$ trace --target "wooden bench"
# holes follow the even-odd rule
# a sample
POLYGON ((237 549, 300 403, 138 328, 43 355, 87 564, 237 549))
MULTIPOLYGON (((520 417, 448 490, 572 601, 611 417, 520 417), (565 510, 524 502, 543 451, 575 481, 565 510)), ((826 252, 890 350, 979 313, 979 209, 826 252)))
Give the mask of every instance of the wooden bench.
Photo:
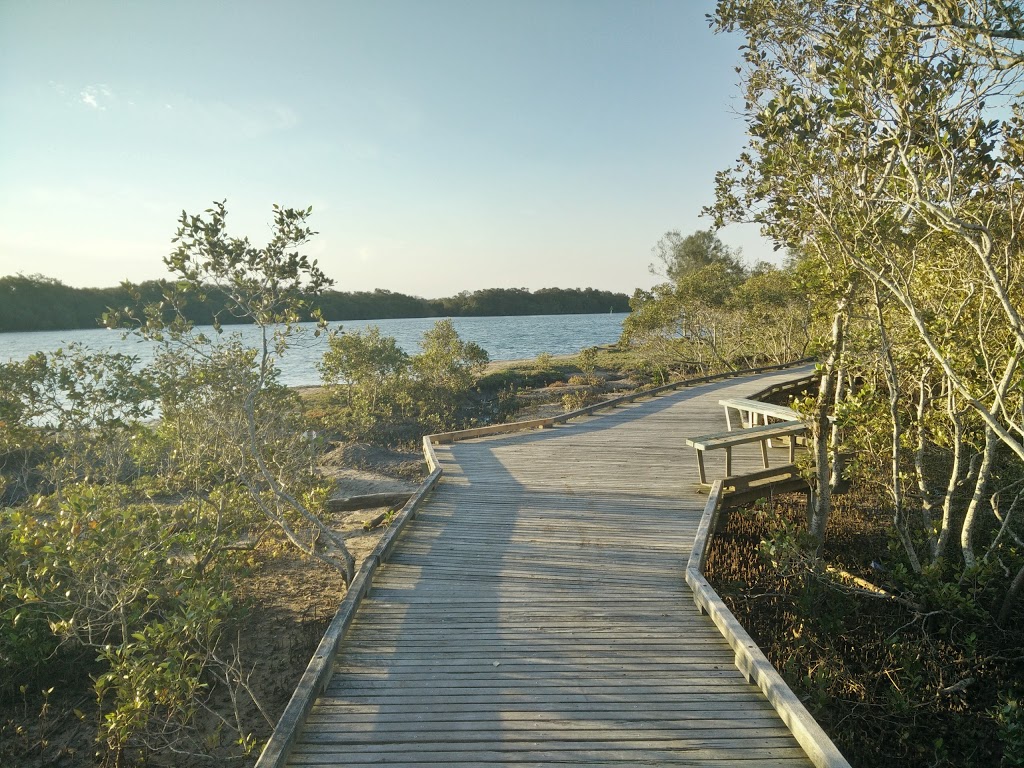
POLYGON ((769 439, 789 438, 789 463, 795 463, 796 442, 795 438, 806 433, 808 427, 800 421, 788 421, 780 423, 754 426, 741 430, 707 435, 686 439, 686 443, 695 448, 698 462, 699 480, 702 485, 708 485, 704 462, 704 451, 724 449, 726 453, 725 477, 732 477, 732 447, 756 442, 760 444, 763 464, 765 468, 769 468, 767 447, 769 439))
POLYGON ((788 407, 744 398, 729 398, 719 400, 719 404, 724 407, 727 426, 727 431, 732 431, 731 411, 736 410, 740 418, 740 426, 746 428, 762 424, 767 424, 769 418, 777 419, 781 421, 794 421, 800 419, 799 413, 788 407))

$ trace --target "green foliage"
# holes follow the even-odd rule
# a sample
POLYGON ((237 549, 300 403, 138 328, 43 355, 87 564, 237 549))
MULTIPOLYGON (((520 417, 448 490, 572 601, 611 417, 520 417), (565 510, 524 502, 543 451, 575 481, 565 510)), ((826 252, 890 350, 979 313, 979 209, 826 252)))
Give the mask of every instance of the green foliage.
POLYGON ((338 417, 332 427, 360 439, 366 439, 387 424, 403 419, 411 412, 412 402, 409 356, 399 348, 393 337, 383 337, 377 327, 371 327, 364 332, 332 332, 328 344, 328 348, 318 366, 325 384, 336 400, 334 412, 338 417))
MULTIPOLYGON (((278 407, 289 397, 277 383, 277 361, 304 331, 296 325, 308 311, 319 320, 315 336, 327 325, 309 301, 332 281, 300 250, 315 233, 306 225, 312 209, 297 210, 273 205, 272 237, 264 247, 253 246, 248 239, 229 236, 226 230, 226 206, 222 201, 198 216, 182 213, 174 240, 177 246, 164 263, 179 278, 160 303, 144 306, 140 312, 109 312, 105 319, 109 325, 130 325, 143 337, 167 344, 162 382, 170 414, 183 405, 183 414, 195 414, 194 403, 222 406, 210 412, 217 440, 214 457, 226 480, 247 490, 252 504, 300 550, 339 569, 347 582, 354 576, 354 559, 341 538, 320 518, 318 509, 305 501, 319 496, 311 486, 307 452, 295 449, 301 440, 293 417, 299 403, 293 398, 290 407, 278 407), (260 346, 248 351, 236 339, 219 345, 197 332, 182 310, 189 296, 202 300, 211 292, 218 294, 228 317, 253 323, 260 331, 260 346), (205 397, 196 397, 195 385, 204 388, 205 397)), ((194 448, 193 443, 177 439, 182 453, 194 448)), ((200 489, 206 481, 201 471, 194 481, 200 489)), ((214 318, 214 330, 221 336, 220 316, 214 318)), ((197 455, 192 469, 211 457, 197 455)))
POLYGON ((413 357, 411 362, 414 379, 414 388, 420 407, 421 420, 426 424, 433 424, 437 430, 455 424, 460 399, 472 388, 476 376, 481 373, 489 360, 487 352, 474 342, 465 342, 458 336, 451 319, 439 321, 424 334, 421 353, 413 357))
MULTIPOLYGON (((308 308, 315 303, 329 321, 450 316, 485 316, 601 313, 628 311, 628 298, 625 294, 593 289, 544 288, 533 292, 522 289, 485 289, 440 299, 426 299, 385 290, 348 292, 325 290, 318 295, 306 294, 307 309, 299 312, 303 320, 314 319, 308 308)), ((96 327, 98 318, 111 307, 123 309, 136 305, 159 305, 174 288, 169 281, 154 281, 101 289, 71 287, 43 275, 19 275, 0 277, 0 332, 67 329, 96 327)), ((175 309, 191 323, 202 325, 250 322, 246 317, 232 315, 226 297, 215 290, 202 290, 181 297, 175 309)))
POLYGON ((779 497, 751 511, 730 511, 722 530, 711 539, 706 576, 842 752, 858 766, 922 765, 973 766, 984 768, 1014 759, 1020 748, 1019 715, 1013 704, 1021 667, 1019 631, 996 628, 984 607, 989 596, 974 583, 957 584, 935 573, 914 574, 899 561, 899 545, 886 557, 887 520, 877 512, 878 498, 860 489, 839 499, 820 558, 807 556, 806 500, 802 496, 779 497), (868 579, 887 591, 888 596, 861 588, 847 573, 868 579), (873 560, 885 561, 885 566, 867 566, 873 560))
POLYGON ((226 589, 232 563, 220 557, 197 568, 196 560, 218 537, 217 520, 201 514, 188 519, 175 506, 130 503, 121 487, 86 484, 66 487, 61 500, 41 498, 32 509, 11 510, 0 517, 0 692, 8 696, 16 687, 47 677, 62 664, 90 664, 93 658, 101 663, 95 685, 102 712, 106 762, 118 765, 125 750, 143 748, 198 748, 194 713, 216 673, 215 650, 221 643, 221 624, 233 611, 226 589))
POLYGON ((213 650, 219 643, 224 619, 229 615, 231 603, 228 593, 214 591, 202 583, 178 587, 175 605, 147 623, 127 640, 117 644, 106 644, 100 650, 99 659, 106 663, 108 671, 96 676, 95 691, 104 713, 98 736, 108 751, 108 763, 118 765, 128 750, 154 749, 187 751, 195 749, 195 719, 208 695, 213 670, 220 665, 213 650), (151 741, 153 732, 174 735, 155 743, 151 741))
POLYGON ((579 389, 574 391, 565 393, 561 399, 563 410, 568 413, 579 410, 586 407, 597 400, 587 389, 579 389))
POLYGON ((713 229, 697 231, 684 238, 678 230, 668 231, 652 250, 660 263, 651 264, 650 269, 653 274, 664 275, 670 282, 678 284, 686 281, 686 277, 710 267, 717 267, 716 272, 720 271, 735 278, 741 278, 745 271, 739 259, 739 254, 722 243, 713 229))
MULTIPOLYGON (((1020 517, 1011 514, 1024 472, 1024 447, 1019 426, 1024 403, 1024 319, 1021 314, 1024 274, 1020 268, 1024 65, 1020 4, 817 0, 813 2, 720 0, 711 22, 717 29, 744 35, 742 81, 749 142, 734 166, 718 175, 714 223, 757 220, 764 234, 800 256, 790 268, 811 303, 811 317, 831 323, 820 397, 813 410, 817 488, 837 488, 841 453, 855 454, 854 479, 885 485, 893 527, 910 571, 938 567, 946 580, 973 579, 994 561, 1019 564, 1010 542, 1021 539, 1020 517)), ((1009 615, 1024 582, 1024 570, 1020 578, 1003 576, 1003 615, 1009 615)), ((827 517, 829 493, 818 493, 815 519, 827 517)))
MULTIPOLYGON (((224 312, 234 317, 268 328, 283 325, 285 329, 274 329, 273 338, 280 340, 292 324, 300 321, 309 306, 308 296, 315 296, 333 282, 315 264, 297 250, 316 234, 306 223, 312 209, 298 210, 273 206, 272 238, 265 246, 257 248, 247 238, 229 237, 226 232, 226 202, 217 202, 200 217, 182 212, 177 232, 172 241, 179 245, 164 262, 179 279, 175 287, 180 294, 197 293, 203 296, 211 287, 224 298, 224 312)), ((214 317, 215 328, 220 324, 220 314, 214 317)))
POLYGON ((76 344, 52 353, 37 353, 20 362, 0 363, 0 471, 11 502, 35 491, 47 492, 86 478, 108 482, 123 481, 138 470, 133 461, 133 451, 146 438, 139 422, 152 414, 155 397, 153 382, 146 372, 137 370, 137 358, 121 354, 86 351, 76 344))
POLYGON ((580 351, 576 358, 579 367, 583 375, 592 379, 594 375, 598 359, 598 349, 595 347, 589 347, 580 351))
MULTIPOLYGON (((353 562, 342 541, 317 516, 327 496, 313 469, 315 442, 308 438, 298 395, 279 383, 276 362, 298 335, 295 324, 313 311, 308 300, 330 281, 299 249, 313 233, 305 223, 310 212, 275 207, 272 238, 264 248, 227 235, 222 202, 199 216, 182 215, 168 266, 179 280, 161 285, 157 296, 142 287, 132 290, 143 306, 110 312, 108 323, 133 325, 140 334, 163 345, 150 368, 140 371, 134 358, 72 348, 0 366, 0 470, 7 501, 18 506, 0 513, 0 688, 0 695, 53 678, 65 667, 93 671, 100 718, 101 761, 122 766, 151 751, 197 755, 221 748, 219 736, 206 731, 208 697, 226 687, 232 700, 247 690, 243 668, 223 631, 232 611, 233 543, 252 534, 257 540, 273 525, 306 553, 336 566, 350 579, 353 562), (188 306, 217 296, 216 340, 194 332, 188 306), (259 347, 246 349, 237 338, 221 338, 220 320, 254 322, 262 332, 259 347), (158 409, 159 422, 145 421, 158 409)), ((235 747, 247 751, 255 746, 245 725, 238 719, 216 727, 234 734, 235 747)))
POLYGON ((486 351, 474 343, 463 341, 458 335, 451 320, 440 320, 424 334, 421 353, 410 357, 400 350, 392 337, 381 337, 378 329, 372 328, 365 333, 335 333, 329 340, 329 348, 318 366, 333 400, 319 417, 325 424, 353 438, 386 442, 416 439, 424 433, 454 428, 462 423, 467 396, 489 360, 486 351))
POLYGON ((993 715, 998 725, 998 735, 1003 748, 1002 759, 1000 765, 1004 768, 1019 768, 1024 765, 1024 710, 1021 706, 1020 698, 1014 694, 1003 693, 1000 697, 999 705, 995 710, 993 715))
MULTIPOLYGON (((233 613, 232 582, 237 575, 233 548, 240 539, 260 539, 272 525, 308 554, 335 565, 350 578, 353 562, 342 541, 317 517, 327 495, 314 470, 316 441, 309 437, 298 394, 279 384, 276 362, 298 335, 295 324, 313 311, 308 299, 330 281, 299 249, 311 235, 305 211, 275 208, 272 240, 262 249, 226 234, 223 203, 198 216, 181 215, 175 251, 166 260, 178 281, 131 289, 143 306, 110 312, 108 323, 133 325, 142 336, 163 343, 152 365, 142 371, 133 357, 69 348, 0 366, 0 487, 10 508, 0 509, 0 697, 22 690, 53 691, 52 680, 91 673, 100 713, 98 737, 100 762, 112 766, 129 765, 149 753, 225 755, 221 731, 244 753, 257 746, 237 712, 233 723, 208 711, 210 697, 225 689, 233 702, 248 691, 245 670, 223 629, 233 613), (214 340, 195 332, 188 308, 214 294, 220 311, 214 340), (221 335, 220 320, 254 322, 262 333, 256 349, 221 335)), ((0 759, 24 758, 3 744, 0 759)))
POLYGON ((162 419, 154 432, 164 443, 166 452, 161 474, 168 484, 165 492, 180 492, 190 488, 210 490, 222 484, 240 483, 258 488, 264 487, 259 462, 268 462, 275 467, 279 477, 287 478, 289 483, 304 488, 311 478, 311 446, 303 437, 301 404, 295 392, 279 383, 277 369, 261 370, 257 352, 234 339, 207 346, 202 356, 180 348, 168 348, 159 354, 153 365, 153 374, 159 388, 162 419))
POLYGON ((589 288, 577 289, 544 288, 531 292, 523 288, 506 289, 484 289, 471 292, 465 291, 455 296, 429 301, 430 310, 422 316, 449 316, 447 317, 603 313, 610 311, 623 312, 628 311, 628 297, 623 294, 589 288))
POLYGON ((743 269, 735 255, 709 229, 684 238, 672 231, 656 248, 670 282, 660 284, 648 291, 637 290, 630 302, 632 312, 624 323, 622 341, 635 349, 647 368, 662 375, 687 368, 709 372, 785 362, 805 356, 810 340, 810 319, 806 297, 797 287, 796 275, 791 269, 779 270, 763 263, 750 273, 743 269))

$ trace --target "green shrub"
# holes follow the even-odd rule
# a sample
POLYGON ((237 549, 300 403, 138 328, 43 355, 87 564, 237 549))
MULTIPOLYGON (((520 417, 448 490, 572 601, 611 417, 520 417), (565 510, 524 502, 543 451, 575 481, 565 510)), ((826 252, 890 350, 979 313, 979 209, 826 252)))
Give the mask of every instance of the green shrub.
POLYGON ((1000 704, 993 714, 998 726, 998 735, 1003 748, 1003 752, 1001 764, 1002 768, 1019 768, 1024 765, 1024 710, 1021 706, 1021 701, 1015 694, 1005 693, 1000 696, 1000 704))
POLYGON ((417 439, 422 433, 456 428, 464 423, 467 398, 489 359, 486 351, 474 343, 463 341, 458 335, 451 320, 440 320, 424 334, 421 353, 410 357, 398 348, 394 338, 381 336, 378 329, 333 335, 319 367, 329 394, 329 402, 321 404, 319 418, 324 425, 351 438, 386 442, 417 439))
POLYGON ((220 540, 216 519, 199 515, 183 526, 180 511, 171 506, 129 503, 117 486, 78 485, 66 487, 60 500, 43 498, 33 510, 10 510, 0 518, 0 676, 7 694, 28 683, 61 676, 61 667, 95 659, 101 664, 94 682, 102 718, 100 740, 105 746, 105 762, 118 765, 127 751, 145 748, 199 748, 193 716, 222 666, 217 661, 223 623, 233 610, 229 594, 230 560, 203 556, 220 540))

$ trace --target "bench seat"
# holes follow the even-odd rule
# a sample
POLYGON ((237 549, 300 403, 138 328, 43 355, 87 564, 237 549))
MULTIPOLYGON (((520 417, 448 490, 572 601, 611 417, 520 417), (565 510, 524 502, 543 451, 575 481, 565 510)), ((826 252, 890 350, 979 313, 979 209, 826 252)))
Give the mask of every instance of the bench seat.
POLYGON ((701 485, 708 485, 704 462, 704 451, 723 449, 726 453, 725 477, 732 477, 732 448, 738 445, 759 443, 764 467, 769 469, 768 454, 768 440, 789 437, 789 463, 795 463, 796 442, 795 437, 806 434, 808 427, 801 421, 786 421, 780 423, 754 426, 742 430, 711 434, 686 439, 686 443, 695 448, 698 462, 699 477, 701 485))
POLYGON ((783 421, 790 421, 799 420, 799 414, 790 407, 744 398, 728 398, 719 400, 719 404, 723 406, 725 410, 727 429, 732 432, 731 411, 736 410, 740 417, 740 426, 749 427, 759 424, 766 424, 769 417, 783 421), (760 416, 760 422, 756 421, 755 416, 760 416))

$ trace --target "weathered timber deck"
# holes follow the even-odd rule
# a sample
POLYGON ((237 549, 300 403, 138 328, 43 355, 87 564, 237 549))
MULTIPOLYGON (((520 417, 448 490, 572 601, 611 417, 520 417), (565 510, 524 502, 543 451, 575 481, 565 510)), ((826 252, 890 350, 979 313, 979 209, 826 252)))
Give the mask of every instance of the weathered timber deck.
MULTIPOLYGON (((693 387, 550 429, 460 442, 436 449, 445 475, 376 578, 341 646, 331 682, 310 713, 290 755, 288 765, 517 766, 809 766, 807 757, 757 688, 747 683, 734 666, 733 653, 709 619, 695 611, 683 572, 707 497, 697 492, 696 458, 684 438, 726 428, 719 398, 741 397, 800 373, 790 371, 693 387)), ((761 469, 759 447, 738 448, 734 461, 737 473, 761 469)), ((716 457, 708 456, 709 470, 717 472, 716 457)))

